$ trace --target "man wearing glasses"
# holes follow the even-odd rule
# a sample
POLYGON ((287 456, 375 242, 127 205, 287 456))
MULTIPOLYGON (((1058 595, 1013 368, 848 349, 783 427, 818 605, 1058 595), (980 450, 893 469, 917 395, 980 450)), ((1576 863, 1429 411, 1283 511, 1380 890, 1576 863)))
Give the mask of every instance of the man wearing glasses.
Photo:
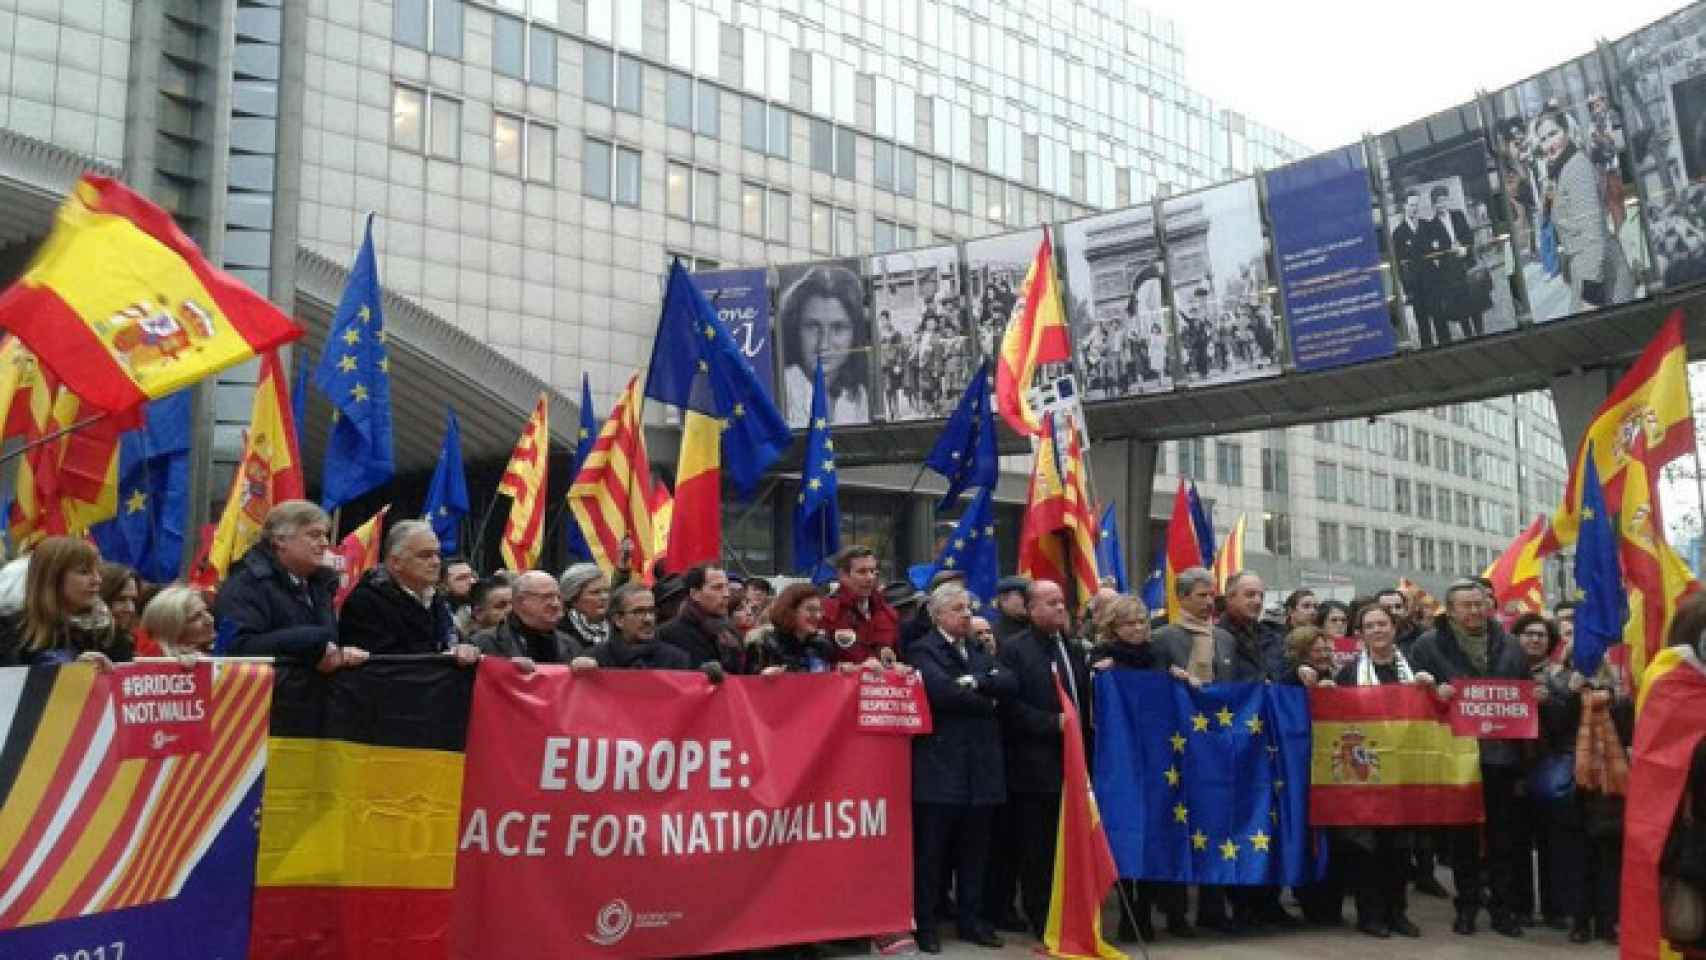
POLYGON ((578 639, 557 628, 563 614, 563 604, 557 580, 543 570, 529 570, 517 577, 512 586, 513 604, 508 615, 496 626, 475 634, 471 642, 483 653, 511 659, 522 672, 531 673, 539 663, 565 664, 577 672, 596 668, 597 663, 578 639))
POLYGON ((314 667, 324 674, 363 664, 368 658, 367 650, 355 645, 340 646, 333 600, 339 576, 324 563, 330 535, 330 519, 315 503, 295 499, 275 505, 264 518, 260 539, 235 565, 217 595, 215 613, 219 625, 215 650, 224 655, 269 656, 314 667))
MULTIPOLYGON (((1467 935, 1476 933, 1476 914, 1485 903, 1494 931, 1509 937, 1521 937, 1521 928, 1511 909, 1517 897, 1518 875, 1512 839, 1517 832, 1517 787, 1521 779, 1519 743, 1513 740, 1480 740, 1480 756, 1485 815, 1485 854, 1480 827, 1453 828, 1449 853, 1453 870, 1457 915, 1453 931, 1467 935)), ((1494 677, 1524 679, 1528 674, 1521 649, 1490 616, 1490 606, 1479 583, 1466 579, 1454 582, 1445 593, 1446 615, 1416 641, 1409 659, 1414 672, 1430 674, 1440 685, 1440 693, 1450 697, 1453 683, 1466 678, 1494 677)))
POLYGON ((610 603, 611 631, 607 640, 593 650, 592 655, 598 666, 610 669, 690 670, 693 666, 686 651, 657 639, 656 604, 653 592, 641 584, 629 581, 613 592, 610 603))

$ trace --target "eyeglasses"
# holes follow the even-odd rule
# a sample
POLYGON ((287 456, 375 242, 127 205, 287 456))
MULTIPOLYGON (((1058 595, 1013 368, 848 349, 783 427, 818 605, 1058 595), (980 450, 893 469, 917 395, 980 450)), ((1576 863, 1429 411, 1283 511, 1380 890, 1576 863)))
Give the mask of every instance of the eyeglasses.
POLYGON ((524 592, 517 594, 517 598, 523 598, 535 600, 548 603, 553 601, 561 603, 562 599, 559 593, 553 591, 551 592, 524 592))
POLYGON ((1525 637, 1547 640, 1551 639, 1549 633, 1543 629, 1533 629, 1531 630, 1525 630, 1521 632, 1520 636, 1525 637))
POLYGON ((656 612, 655 607, 636 607, 623 611, 618 615, 625 616, 656 617, 656 612))

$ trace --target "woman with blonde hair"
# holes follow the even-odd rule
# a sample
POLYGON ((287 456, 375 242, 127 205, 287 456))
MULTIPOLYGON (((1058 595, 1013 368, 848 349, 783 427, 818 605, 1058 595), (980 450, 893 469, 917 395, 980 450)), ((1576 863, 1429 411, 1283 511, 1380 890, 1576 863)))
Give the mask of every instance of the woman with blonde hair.
POLYGON ((115 647, 116 632, 111 614, 101 598, 102 581, 98 551, 86 541, 68 537, 49 537, 41 541, 30 554, 23 610, 0 620, 0 665, 62 663, 74 660, 92 662, 108 670, 114 660, 130 660, 128 652, 115 647))
POLYGON ((183 584, 174 584, 163 589, 153 598, 143 612, 141 622, 144 629, 160 646, 165 655, 189 659, 211 652, 214 636, 214 618, 200 592, 183 584))

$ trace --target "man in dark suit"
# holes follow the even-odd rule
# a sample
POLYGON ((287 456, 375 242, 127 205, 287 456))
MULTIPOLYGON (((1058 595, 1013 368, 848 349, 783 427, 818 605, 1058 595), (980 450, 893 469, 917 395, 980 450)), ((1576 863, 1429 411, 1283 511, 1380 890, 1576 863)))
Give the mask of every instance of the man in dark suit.
POLYGON ((1451 196, 1448 187, 1437 186, 1430 191, 1430 204, 1433 214, 1432 223, 1436 232, 1430 245, 1430 256, 1436 263, 1438 321, 1446 324, 1461 323, 1463 336, 1479 336, 1485 331, 1479 292, 1472 287, 1468 271, 1475 261, 1474 231, 1463 211, 1450 206, 1451 196))
POLYGON ((1405 195, 1404 216, 1392 233, 1393 259, 1397 265, 1407 301, 1413 309, 1421 348, 1434 347, 1436 329, 1441 333, 1439 344, 1449 343, 1448 327, 1434 316, 1434 265, 1427 257, 1428 236, 1431 222, 1420 219, 1421 199, 1419 192, 1412 190, 1405 195))
POLYGON ((1001 645, 998 660, 1016 677, 1017 693, 1001 703, 1009 808, 1021 903, 1033 933, 1040 937, 1047 917, 1063 778, 1063 731, 1065 722, 1056 688, 1056 676, 1082 716, 1087 716, 1090 679, 1084 654, 1068 636, 1068 614, 1064 593, 1057 583, 1039 579, 1026 590, 1026 604, 1031 627, 1001 645))
POLYGON ((1004 760, 997 704, 1017 692, 1016 679, 970 639, 971 597, 959 583, 949 581, 932 591, 927 607, 935 627, 908 647, 908 656, 923 682, 933 715, 933 733, 913 739, 913 775, 916 943, 925 954, 941 952, 935 908, 951 867, 955 876, 956 931, 961 940, 999 949, 1003 942, 981 915, 981 899, 994 809, 1005 800, 1004 760))

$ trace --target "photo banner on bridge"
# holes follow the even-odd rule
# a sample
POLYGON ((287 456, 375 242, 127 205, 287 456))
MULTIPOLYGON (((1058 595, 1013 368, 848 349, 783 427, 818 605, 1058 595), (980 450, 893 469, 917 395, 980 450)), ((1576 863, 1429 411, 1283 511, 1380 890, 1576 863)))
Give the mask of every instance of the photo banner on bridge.
POLYGON ((1249 177, 1161 201, 1167 269, 1176 324, 1182 383, 1189 388, 1280 375, 1282 342, 1269 289, 1266 244, 1256 181, 1249 177))
POLYGON ((1152 204, 1143 205, 1068 222, 1059 227, 1056 257, 1067 286, 1069 323, 1082 377, 1081 394, 1088 402, 1170 391, 1173 387, 1173 323, 1166 297, 1165 268, 1152 204))
POLYGON ((1380 271, 1382 259, 1372 212, 1374 203, 1362 147, 1358 144, 1315 156, 1265 174, 1277 266, 1295 367, 1302 373, 1392 356, 1397 346, 1380 271))
POLYGON ((871 297, 876 319, 880 359, 879 394, 883 418, 893 421, 947 418, 954 411, 979 361, 978 346, 965 313, 958 247, 946 245, 875 256, 870 259, 871 297))
POLYGON ((780 345, 782 391, 777 403, 790 426, 800 430, 808 426, 812 400, 813 371, 817 360, 822 359, 828 396, 829 422, 834 426, 860 426, 872 421, 874 410, 873 397, 876 360, 871 320, 867 310, 861 259, 847 258, 836 260, 778 266, 777 308, 774 329, 780 345))
POLYGON ((455 881, 451 956, 459 960, 702 955, 911 929, 910 738, 855 730, 860 678, 843 674, 731 679, 714 686, 697 672, 600 672, 578 675, 549 666, 528 677, 489 657, 480 667, 469 725, 455 881))
POLYGON ((710 302, 718 317, 734 339, 774 402, 776 397, 769 293, 765 268, 710 271, 691 275, 693 283, 710 302))

